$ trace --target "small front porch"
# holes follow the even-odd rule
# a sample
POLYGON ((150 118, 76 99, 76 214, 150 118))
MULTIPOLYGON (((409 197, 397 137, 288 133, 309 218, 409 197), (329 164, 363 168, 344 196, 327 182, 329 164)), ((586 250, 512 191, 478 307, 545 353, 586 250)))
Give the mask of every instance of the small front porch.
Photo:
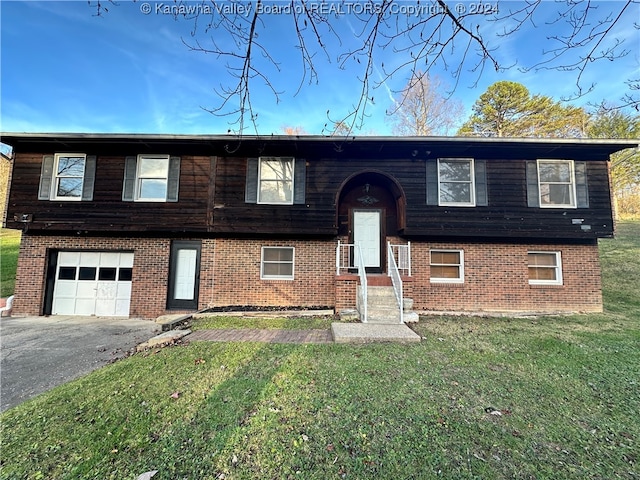
POLYGON ((361 245, 338 242, 336 249, 336 300, 335 311, 344 318, 356 318, 363 323, 390 324, 399 324, 418 321, 418 315, 411 311, 413 303, 411 296, 413 292, 411 272, 411 244, 393 244, 387 241, 386 256, 387 273, 368 273, 361 245))

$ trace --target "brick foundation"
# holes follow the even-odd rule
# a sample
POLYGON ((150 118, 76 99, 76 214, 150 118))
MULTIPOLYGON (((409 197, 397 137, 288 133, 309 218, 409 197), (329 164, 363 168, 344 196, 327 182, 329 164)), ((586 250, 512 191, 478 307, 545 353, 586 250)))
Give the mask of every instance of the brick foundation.
MULTIPOLYGON (((412 241, 412 277, 404 283, 405 297, 414 298, 414 311, 602 312, 601 280, 597 245, 537 245, 422 242, 412 241), (464 249, 465 275, 463 284, 430 284, 429 269, 429 252, 431 248, 464 249), (562 256, 563 286, 534 286, 528 284, 527 254, 529 250, 560 251, 562 256)), ((335 276, 335 240, 263 240, 219 238, 202 240, 199 308, 235 306, 270 307, 335 307, 336 311, 354 307, 358 278, 352 275, 335 276), (262 246, 280 246, 295 247, 295 268, 293 280, 260 280, 260 255, 262 246)), ((50 249, 124 250, 134 252, 130 316, 151 319, 166 313, 176 313, 166 309, 171 240, 166 238, 42 236, 23 234, 18 264, 14 310, 15 315, 43 315, 48 253, 50 249)))

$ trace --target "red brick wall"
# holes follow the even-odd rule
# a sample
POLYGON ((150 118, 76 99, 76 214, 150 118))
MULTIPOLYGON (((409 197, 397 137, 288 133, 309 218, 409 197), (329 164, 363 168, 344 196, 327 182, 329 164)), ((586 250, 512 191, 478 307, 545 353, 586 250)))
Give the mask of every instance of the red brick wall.
POLYGON ((316 240, 290 240, 216 239, 215 261, 215 272, 207 285, 201 285, 201 299, 205 298, 211 306, 245 305, 258 306, 302 306, 306 307, 333 306, 335 302, 335 243, 331 240, 324 241, 316 240), (295 247, 294 280, 260 280, 261 246, 295 247))
POLYGON ((602 312, 601 279, 597 245, 540 245, 448 243, 424 243, 412 242, 412 264, 414 309, 419 311, 487 311, 562 312, 602 312), (430 283, 429 266, 429 252, 430 248, 441 249, 464 249, 464 284, 448 284, 430 283), (562 262, 563 285, 551 286, 528 285, 527 251, 561 251, 562 262))
MULTIPOLYGON (((333 306, 335 301, 335 244, 331 241, 282 241, 223 239, 202 239, 199 309, 214 306, 297 306, 306 307, 333 306), (295 246, 295 265, 294 280, 260 280, 261 246, 295 246)), ((134 252, 134 265, 132 275, 132 291, 130 313, 131 317, 154 318, 163 314, 176 312, 166 310, 169 263, 171 240, 158 238, 121 238, 23 235, 18 265, 14 314, 39 315, 43 313, 47 255, 48 249, 61 249, 126 250, 134 252)))
MULTIPOLYGON (((597 246, 571 245, 536 245, 412 242, 412 281, 405 284, 405 296, 413 298, 415 311, 462 311, 589 312, 602 310, 600 270, 597 246), (430 284, 429 271, 429 248, 464 249, 465 276, 463 284, 430 284), (529 250, 561 251, 564 283, 559 286, 533 286, 528 284, 527 254, 529 250)), ((249 306, 312 307, 335 306, 338 311, 355 305, 355 281, 337 281, 335 274, 335 241, 220 239, 202 239, 199 308, 219 306, 249 306), (262 246, 295 246, 295 280, 260 280, 260 259, 262 246)), ((171 240, 160 238, 121 238, 23 235, 17 272, 14 314, 38 315, 43 313, 44 292, 48 249, 126 250, 135 252, 130 316, 152 319, 167 312, 166 303, 171 240)))

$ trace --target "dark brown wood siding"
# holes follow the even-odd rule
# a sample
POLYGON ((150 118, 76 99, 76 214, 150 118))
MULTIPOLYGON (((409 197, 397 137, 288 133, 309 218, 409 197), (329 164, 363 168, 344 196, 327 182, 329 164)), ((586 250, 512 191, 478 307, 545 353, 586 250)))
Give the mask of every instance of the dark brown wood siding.
POLYGON ((340 190, 347 180, 355 175, 373 172, 384 175, 401 187, 406 205, 404 228, 396 233, 409 237, 431 236, 572 238, 587 239, 610 236, 613 232, 607 161, 592 161, 587 163, 587 172, 590 207, 574 209, 536 208, 527 206, 525 160, 487 160, 488 207, 446 207, 427 205, 425 184, 426 174, 425 162, 437 160, 398 159, 388 160, 319 158, 307 160, 306 205, 262 205, 246 203, 244 193, 247 162, 245 158, 218 158, 215 186, 215 200, 212 231, 219 233, 313 235, 338 233, 337 202, 340 190))
MULTIPOLYGON (((72 202, 37 200, 43 154, 16 153, 6 224, 10 228, 24 228, 23 224, 13 221, 14 215, 31 214, 30 230, 86 232, 190 232, 214 235, 232 235, 333 236, 339 233, 338 204, 341 188, 355 176, 370 173, 387 178, 394 189, 392 196, 407 209, 398 208, 395 233, 388 226, 387 233, 403 235, 409 239, 428 236, 515 238, 569 238, 585 240, 611 236, 613 231, 607 160, 587 160, 589 208, 569 209, 548 209, 527 207, 525 160, 485 156, 488 198, 488 206, 468 207, 443 207, 427 204, 426 183, 426 162, 435 162, 434 153, 428 158, 381 158, 380 153, 368 155, 363 151, 361 159, 341 153, 330 155, 325 152, 283 152, 306 160, 306 182, 305 203, 293 205, 263 205, 245 202, 247 156, 211 156, 220 150, 202 147, 202 151, 212 155, 181 154, 175 147, 170 154, 181 156, 179 202, 122 202, 125 155, 104 155, 84 149, 88 155, 97 154, 93 201, 72 202)), ((522 156, 534 160, 535 156, 530 154, 522 156)), ((444 150, 438 156, 446 156, 444 150)))
POLYGON ((209 183, 211 158, 207 156, 182 156, 180 168, 179 202, 126 202, 122 200, 122 190, 125 160, 124 156, 97 156, 93 201, 70 201, 38 200, 38 191, 43 154, 17 154, 14 163, 13 176, 7 212, 7 227, 12 228, 25 228, 24 224, 13 221, 14 215, 32 214, 32 221, 27 225, 30 230, 97 232, 109 231, 114 232, 130 231, 147 232, 206 232, 209 200, 209 183))

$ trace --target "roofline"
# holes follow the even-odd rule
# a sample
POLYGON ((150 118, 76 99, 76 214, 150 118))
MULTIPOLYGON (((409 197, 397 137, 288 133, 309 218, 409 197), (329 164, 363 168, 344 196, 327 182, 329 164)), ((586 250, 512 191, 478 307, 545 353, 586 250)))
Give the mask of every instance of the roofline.
POLYGON ((481 137, 459 136, 333 136, 311 135, 259 135, 205 134, 152 134, 130 133, 71 133, 65 132, 57 133, 1 132, 0 137, 0 142, 6 137, 26 140, 31 139, 42 139, 61 140, 66 139, 115 141, 120 140, 161 141, 175 140, 180 141, 225 141, 232 140, 263 141, 267 140, 284 141, 288 140, 330 142, 342 141, 351 142, 369 142, 390 141, 407 143, 424 142, 434 143, 438 142, 457 143, 485 143, 489 144, 512 143, 582 145, 610 145, 625 146, 629 148, 640 147, 640 139, 611 139, 589 138, 540 138, 518 137, 481 137))

